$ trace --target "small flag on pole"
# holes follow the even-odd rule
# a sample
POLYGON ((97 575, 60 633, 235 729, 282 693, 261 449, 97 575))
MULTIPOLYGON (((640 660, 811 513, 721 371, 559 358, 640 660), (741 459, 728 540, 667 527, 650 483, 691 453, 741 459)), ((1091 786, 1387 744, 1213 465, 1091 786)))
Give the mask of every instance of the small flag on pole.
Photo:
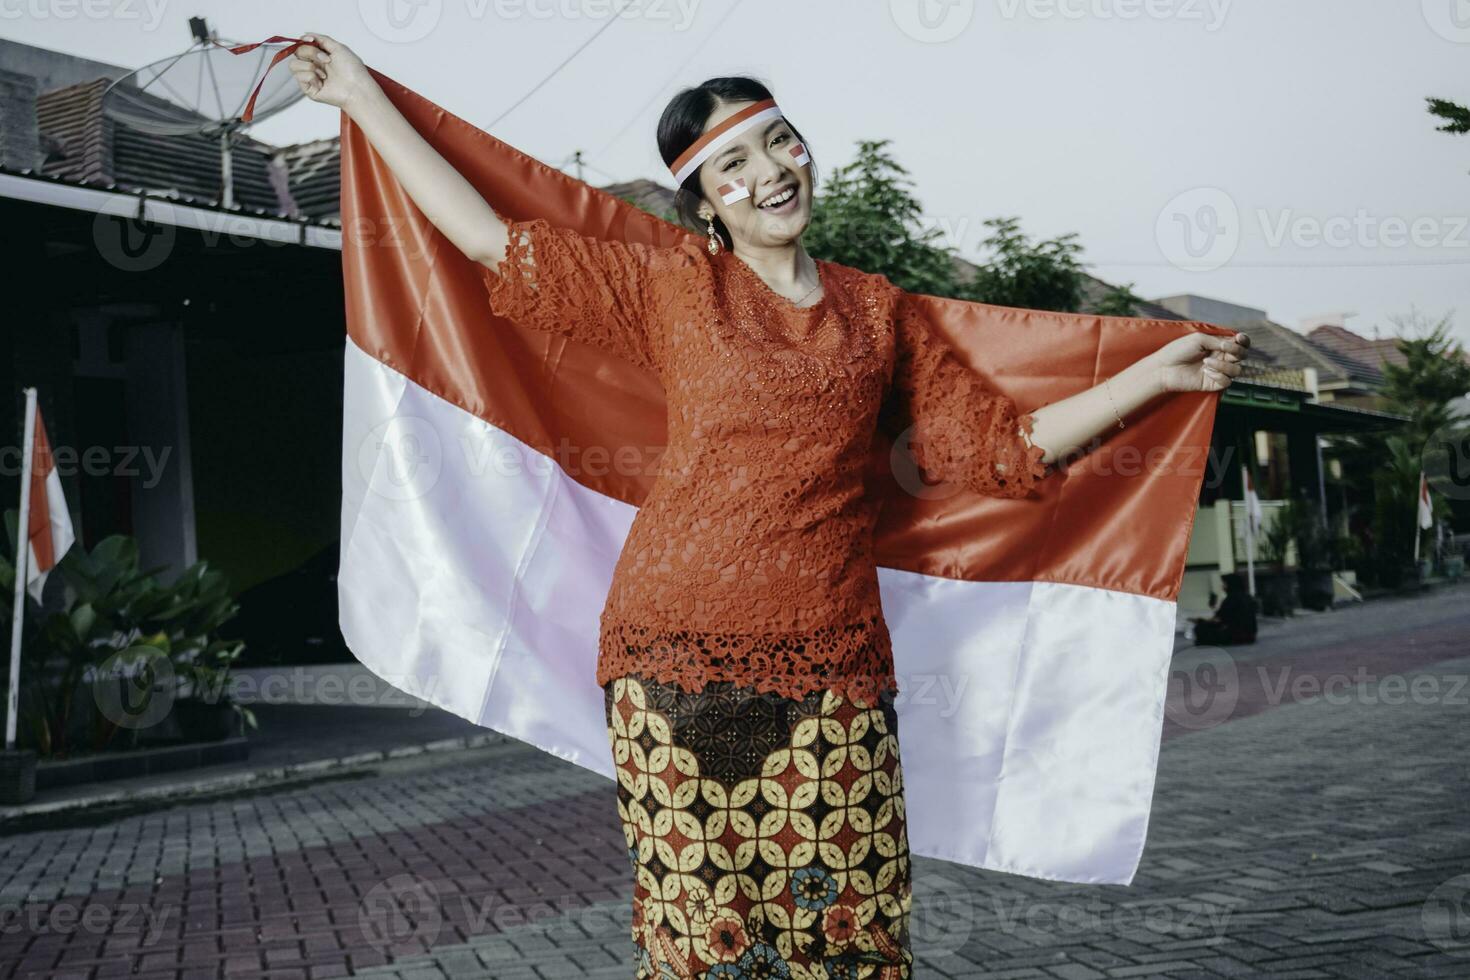
POLYGON ((1418 495, 1418 528, 1427 529, 1433 525, 1432 509, 1426 474, 1421 470, 1418 495))
POLYGON ((11 641, 5 719, 5 751, 13 751, 16 747, 19 707, 20 661, 25 592, 29 591, 39 604, 46 576, 74 541, 73 530, 37 401, 35 388, 26 388, 21 474, 16 549, 11 641))
POLYGON ((1260 530, 1263 514, 1259 498, 1254 487, 1252 476, 1248 467, 1242 464, 1243 480, 1245 491, 1245 508, 1250 531, 1254 533, 1260 530))
POLYGON ((73 526, 56 469, 39 405, 36 405, 30 471, 30 503, 28 525, 29 553, 27 563, 27 590, 39 604, 48 574, 74 541, 73 526))

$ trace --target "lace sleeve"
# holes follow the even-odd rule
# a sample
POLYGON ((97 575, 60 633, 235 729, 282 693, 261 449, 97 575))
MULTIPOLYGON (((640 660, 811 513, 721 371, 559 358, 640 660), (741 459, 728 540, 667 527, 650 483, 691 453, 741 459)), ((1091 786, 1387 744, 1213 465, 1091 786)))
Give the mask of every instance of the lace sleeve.
POLYGON ((594 238, 550 225, 544 218, 506 222, 510 238, 506 256, 495 269, 482 269, 492 311, 524 327, 557 333, 615 354, 651 370, 658 368, 657 331, 652 327, 650 289, 656 268, 669 260, 664 253, 675 251, 642 244, 594 238))
POLYGON ((1031 414, 1020 415, 1012 398, 988 389, 980 377, 963 364, 922 315, 900 293, 895 308, 895 363, 892 383, 880 411, 879 426, 898 443, 907 438, 914 461, 927 478, 954 480, 983 495, 1012 498, 1026 497, 1049 470, 1041 459, 1045 450, 1028 442, 1034 419, 1031 414))

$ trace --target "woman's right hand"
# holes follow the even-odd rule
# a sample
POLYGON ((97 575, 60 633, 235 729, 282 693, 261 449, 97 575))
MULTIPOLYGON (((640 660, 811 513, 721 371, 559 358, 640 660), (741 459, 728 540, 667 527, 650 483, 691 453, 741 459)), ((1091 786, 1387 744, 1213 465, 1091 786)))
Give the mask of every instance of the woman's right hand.
POLYGON ((312 100, 347 110, 362 99, 376 83, 364 64, 350 48, 324 34, 304 34, 301 39, 306 42, 297 47, 287 64, 304 94, 312 100))

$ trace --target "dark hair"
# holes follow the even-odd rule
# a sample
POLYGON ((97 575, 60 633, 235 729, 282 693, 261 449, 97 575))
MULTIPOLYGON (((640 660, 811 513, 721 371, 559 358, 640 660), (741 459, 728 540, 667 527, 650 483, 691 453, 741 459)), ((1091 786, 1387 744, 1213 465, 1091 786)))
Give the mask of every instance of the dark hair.
MULTIPOLYGON (((658 146, 665 165, 669 166, 701 136, 711 115, 721 103, 752 102, 772 98, 769 88, 757 79, 745 76, 726 76, 708 79, 697 86, 685 89, 673 97, 663 111, 657 129, 658 146)), ((675 207, 679 216, 691 229, 704 230, 697 212, 703 197, 699 184, 699 168, 676 190, 675 207)), ((733 245, 729 231, 717 215, 714 220, 715 232, 727 250, 733 245)), ((806 143, 798 129, 787 120, 796 140, 806 143)), ((814 156, 810 165, 813 187, 817 176, 814 156)), ((809 145, 805 147, 809 156, 813 154, 809 145)))

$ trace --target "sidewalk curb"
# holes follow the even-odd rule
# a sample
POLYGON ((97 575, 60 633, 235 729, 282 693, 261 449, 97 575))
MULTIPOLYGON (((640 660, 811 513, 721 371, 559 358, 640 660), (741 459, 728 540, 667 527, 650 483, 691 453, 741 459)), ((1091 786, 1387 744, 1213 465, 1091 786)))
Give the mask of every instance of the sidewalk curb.
POLYGON ((4 830, 5 822, 13 819, 48 814, 77 812, 101 806, 152 801, 160 799, 180 799, 222 791, 242 789, 284 781, 296 776, 318 776, 325 773, 426 754, 445 754, 510 743, 515 741, 492 730, 480 734, 289 764, 224 775, 208 776, 182 782, 135 789, 118 789, 73 799, 0 807, 0 831, 4 830))

